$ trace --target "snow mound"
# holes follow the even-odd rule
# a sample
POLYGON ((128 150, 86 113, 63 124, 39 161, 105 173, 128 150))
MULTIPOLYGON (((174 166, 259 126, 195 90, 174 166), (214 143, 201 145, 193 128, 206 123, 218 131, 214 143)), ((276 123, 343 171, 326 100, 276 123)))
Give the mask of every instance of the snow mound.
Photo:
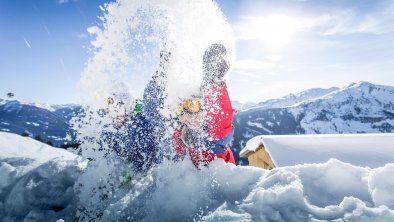
POLYGON ((0 218, 4 221, 55 221, 61 219, 68 221, 161 221, 336 221, 394 221, 394 183, 392 179, 394 172, 394 164, 390 164, 374 169, 356 166, 333 159, 325 163, 300 165, 277 168, 270 171, 253 167, 237 166, 217 160, 208 166, 197 170, 189 160, 177 162, 166 161, 143 174, 131 174, 129 179, 120 176, 121 170, 127 170, 127 163, 119 163, 111 166, 110 160, 104 160, 100 163, 90 162, 88 165, 77 156, 66 151, 47 146, 31 139, 6 133, 0 133, 0 218), (81 210, 83 201, 92 201, 85 203, 96 209, 94 217, 85 217, 81 210), (96 187, 96 196, 90 196, 89 189, 96 187), (109 181, 105 187, 101 185, 105 180, 109 181))
POLYGON ((307 164, 290 167, 278 168, 271 171, 266 171, 254 182, 252 187, 246 188, 248 195, 244 198, 234 202, 224 200, 222 205, 202 218, 205 221, 309 221, 323 220, 344 221, 393 221, 394 217, 393 202, 393 186, 391 180, 379 178, 385 174, 387 179, 393 172, 393 164, 381 168, 373 169, 357 167, 333 159, 323 164, 307 164))
POLYGON ((86 164, 80 157, 64 150, 55 148, 42 143, 27 137, 22 137, 15 134, 0 132, 0 218, 4 221, 40 221, 47 219, 54 221, 61 218, 70 219, 74 218, 75 213, 73 185, 76 179, 86 164))
POLYGON ((253 167, 235 166, 230 164, 226 164, 221 160, 214 161, 209 167, 204 167, 198 170, 188 161, 164 164, 154 169, 145 177, 133 180, 128 188, 122 191, 122 197, 108 205, 100 221, 114 220, 119 221, 157 221, 157 217, 162 221, 315 221, 319 220, 342 221, 394 221, 393 193, 394 189, 393 184, 389 178, 394 172, 394 164, 389 164, 383 167, 374 169, 358 167, 333 159, 323 164, 308 164, 279 168, 269 171, 253 167))

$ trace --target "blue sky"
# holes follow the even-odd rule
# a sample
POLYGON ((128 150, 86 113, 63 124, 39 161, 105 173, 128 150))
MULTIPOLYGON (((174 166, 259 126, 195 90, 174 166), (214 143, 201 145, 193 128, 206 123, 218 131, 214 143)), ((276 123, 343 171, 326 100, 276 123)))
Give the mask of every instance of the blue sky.
MULTIPOLYGON (((232 99, 243 101, 259 101, 301 91, 310 88, 319 87, 344 86, 351 82, 368 81, 379 84, 394 85, 394 0, 388 0, 331 0, 249 0, 245 1, 227 0, 219 0, 218 4, 233 28, 236 39, 237 59, 229 76, 228 86, 232 99)), ((13 91, 18 99, 33 102, 58 103, 70 103, 79 101, 80 95, 76 87, 81 72, 89 57, 90 37, 87 32, 87 28, 99 22, 97 17, 102 14, 98 6, 107 1, 101 0, 39 0, 35 1, 13 0, 0 0, 0 97, 4 97, 7 92, 13 91)))
POLYGON ((76 85, 79 79, 79 75, 88 59, 89 37, 86 29, 97 23, 97 17, 101 12, 98 6, 106 1, 84 1, 61 3, 55 0, 23 1, 25 0, 0 0, 0 75, 1 79, 0 88, 0 97, 4 97, 7 91, 13 91, 18 99, 33 102, 63 103, 80 101, 76 85))

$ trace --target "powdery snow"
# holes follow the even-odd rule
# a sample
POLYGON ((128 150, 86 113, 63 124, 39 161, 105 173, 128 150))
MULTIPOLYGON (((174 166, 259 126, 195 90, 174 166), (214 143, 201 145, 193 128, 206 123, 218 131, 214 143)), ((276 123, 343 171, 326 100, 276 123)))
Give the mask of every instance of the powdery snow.
POLYGON ((101 221, 113 220, 118 221, 130 220, 139 221, 157 221, 158 217, 162 221, 315 221, 320 220, 349 221, 389 221, 394 220, 394 212, 392 208, 393 188, 391 180, 380 180, 378 173, 388 176, 394 173, 393 164, 374 169, 358 167, 335 160, 331 160, 323 164, 309 164, 280 168, 269 171, 252 167, 235 166, 218 160, 198 171, 190 162, 184 162, 164 164, 152 171, 149 176, 135 181, 128 190, 124 190, 121 198, 107 207, 101 221))
POLYGON ((207 221, 218 221, 222 219, 233 221, 318 221, 322 220, 339 221, 392 221, 394 218, 394 211, 388 207, 393 203, 389 201, 381 202, 373 202, 380 195, 375 195, 376 191, 371 193, 370 190, 376 188, 369 185, 376 182, 380 184, 381 194, 387 194, 387 198, 393 198, 393 194, 385 193, 393 189, 392 183, 385 180, 380 180, 373 176, 378 172, 393 173, 392 164, 381 168, 371 170, 368 168, 356 167, 336 160, 332 160, 323 164, 308 164, 274 169, 261 176, 252 187, 248 190, 248 194, 244 199, 237 203, 226 202, 214 211, 202 218, 207 221))
POLYGON ((248 126, 253 126, 257 128, 261 129, 269 133, 272 133, 272 131, 263 126, 262 123, 249 121, 247 123, 248 126))
POLYGON ((1 176, 0 215, 3 221, 54 221, 59 220, 74 221, 76 213, 85 200, 94 201, 90 206, 95 207, 101 215, 96 217, 94 221, 158 221, 206 221, 384 221, 394 221, 394 183, 391 178, 394 173, 394 164, 390 164, 374 169, 355 166, 332 159, 325 163, 300 165, 289 167, 282 167, 269 171, 253 167, 237 166, 225 163, 221 160, 216 160, 208 167, 202 167, 198 171, 190 161, 172 162, 165 162, 143 175, 133 174, 129 184, 120 185, 122 180, 115 172, 127 169, 127 165, 113 164, 109 160, 98 163, 91 162, 86 169, 77 156, 66 151, 50 147, 28 138, 0 132, 0 172, 1 176), (89 190, 108 179, 111 185, 103 194, 97 189, 97 196, 107 195, 106 199, 94 199, 89 190), (20 167, 30 168, 21 175, 20 167))
POLYGON ((40 124, 33 122, 26 122, 27 126, 28 125, 40 126, 40 124))
POLYGON ((384 134, 336 134, 314 135, 298 135, 276 136, 257 136, 248 141, 245 147, 240 153, 241 157, 246 155, 246 153, 256 150, 260 144, 263 144, 276 166, 289 166, 307 163, 323 163, 327 161, 331 158, 335 158, 354 165, 372 167, 379 167, 389 163, 394 163, 394 134, 384 134))
POLYGON ((163 110, 163 114, 168 115, 175 113, 180 98, 187 98, 199 92, 202 80, 202 61, 204 52, 211 44, 218 43, 225 45, 231 62, 234 56, 234 40, 231 27, 215 2, 210 0, 187 0, 179 1, 157 0, 118 0, 102 6, 103 14, 100 24, 87 29, 94 38, 91 43, 94 48, 94 56, 90 58, 80 78, 80 86, 86 93, 86 98, 89 105, 99 108, 105 107, 105 100, 112 93, 115 81, 124 83, 135 93, 135 97, 140 98, 145 85, 158 68, 160 51, 165 50, 171 52, 170 62, 167 68, 166 93, 165 106, 170 110, 163 110))
POLYGON ((28 158, 33 160, 39 164, 55 159, 70 160, 74 160, 79 158, 78 156, 67 151, 63 149, 55 149, 48 145, 35 140, 28 137, 22 137, 16 134, 0 132, 0 156, 2 159, 7 158, 28 158))
POLYGON ((41 221, 45 219, 51 221, 55 221, 60 218, 64 218, 71 220, 75 216, 74 195, 73 187, 76 179, 86 164, 81 158, 71 153, 59 148, 55 148, 27 137, 22 137, 15 134, 0 132, 0 215, 1 221, 41 221))

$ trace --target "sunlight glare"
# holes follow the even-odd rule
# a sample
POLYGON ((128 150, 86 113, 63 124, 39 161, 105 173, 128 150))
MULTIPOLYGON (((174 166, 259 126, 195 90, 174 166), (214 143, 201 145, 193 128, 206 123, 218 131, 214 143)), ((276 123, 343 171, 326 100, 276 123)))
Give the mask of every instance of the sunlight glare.
POLYGON ((244 21, 239 24, 237 28, 241 39, 253 39, 261 41, 268 49, 276 50, 280 50, 287 46, 294 38, 295 35, 299 30, 309 26, 307 21, 303 21, 302 19, 281 14, 275 14, 269 16, 261 17, 263 16, 253 17, 244 17, 244 21))

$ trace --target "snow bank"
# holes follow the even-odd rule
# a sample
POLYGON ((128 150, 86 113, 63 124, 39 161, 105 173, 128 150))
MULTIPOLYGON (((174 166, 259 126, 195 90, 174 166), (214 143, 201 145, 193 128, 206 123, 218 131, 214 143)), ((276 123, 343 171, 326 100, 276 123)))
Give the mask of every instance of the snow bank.
POLYGON ((368 178, 369 188, 369 192, 371 193, 374 203, 381 205, 386 205, 392 209, 394 209, 394 197, 393 193, 394 187, 394 182, 393 178, 394 172, 394 164, 389 164, 391 165, 386 165, 385 167, 374 170, 368 178))
POLYGON ((306 164, 279 168, 269 171, 253 167, 237 166, 225 163, 221 160, 216 160, 208 167, 195 168, 189 160, 178 162, 165 162, 143 174, 133 174, 126 163, 103 159, 98 162, 92 162, 85 168, 84 162, 77 156, 66 151, 47 146, 31 139, 7 133, 0 133, 0 218, 4 221, 55 221, 59 219, 66 221, 87 221, 91 219, 98 221, 254 221, 394 221, 394 183, 392 179, 394 164, 389 164, 375 169, 354 166, 334 159, 322 164, 306 164), (124 171, 130 172, 130 179, 121 176, 124 171))
MULTIPOLYGON (((246 197, 238 202, 233 203, 226 201, 220 207, 201 218, 205 221, 218 221, 224 219, 227 221, 312 221, 323 220, 346 221, 394 221, 394 211, 382 202, 375 202, 374 199, 384 196, 388 204, 393 197, 392 182, 388 180, 382 180, 374 175, 378 172, 392 173, 392 168, 394 165, 387 165, 384 167, 372 170, 368 168, 357 167, 335 160, 331 160, 324 164, 309 164, 275 169, 261 176, 256 182, 246 197), (375 192, 370 193, 371 185, 377 183, 381 185, 373 185, 375 192), (391 189, 391 194, 387 192, 391 189)), ((389 177, 390 173, 385 176, 389 177)))
POLYGON ((268 171, 259 168, 239 166, 226 164, 221 160, 214 161, 209 167, 204 167, 198 170, 188 161, 164 164, 152 170, 147 176, 133 179, 128 188, 114 192, 123 195, 105 208, 101 221, 113 220, 118 221, 130 220, 135 221, 157 221, 159 217, 161 221, 313 221, 322 220, 345 221, 394 221, 394 211, 392 205, 394 187, 390 179, 380 179, 384 175, 388 178, 392 175, 394 164, 375 169, 358 167, 333 159, 323 164, 309 164, 280 168, 268 171))
POLYGON ((75 212, 73 187, 76 179, 84 167, 84 162, 77 156, 62 149, 57 149, 27 137, 22 137, 18 135, 14 134, 0 132, 0 218, 4 221, 41 221, 45 219, 50 219, 50 221, 55 221, 60 218, 70 219, 74 217, 75 212))

